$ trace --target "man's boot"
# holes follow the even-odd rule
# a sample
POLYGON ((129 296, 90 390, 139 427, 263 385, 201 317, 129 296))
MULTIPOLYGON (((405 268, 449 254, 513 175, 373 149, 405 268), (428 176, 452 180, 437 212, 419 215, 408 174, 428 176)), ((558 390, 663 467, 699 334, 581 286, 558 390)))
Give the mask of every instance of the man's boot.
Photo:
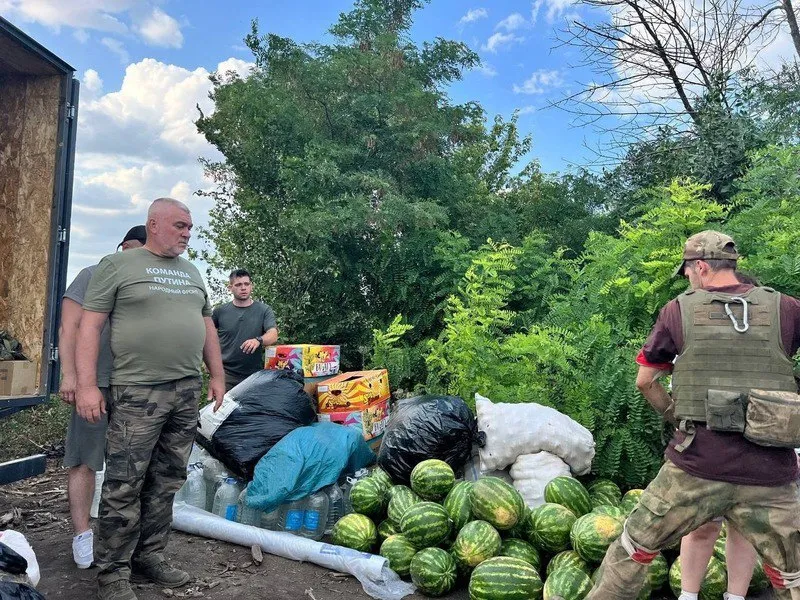
POLYGON ((132 569, 131 580, 136 583, 147 582, 152 582, 162 587, 171 588, 176 588, 188 584, 192 579, 190 575, 184 571, 173 567, 164 559, 146 563, 132 562, 132 569))
POLYGON ((110 583, 99 586, 98 593, 98 600, 137 600, 136 596, 132 590, 128 581, 124 580, 117 580, 110 583))

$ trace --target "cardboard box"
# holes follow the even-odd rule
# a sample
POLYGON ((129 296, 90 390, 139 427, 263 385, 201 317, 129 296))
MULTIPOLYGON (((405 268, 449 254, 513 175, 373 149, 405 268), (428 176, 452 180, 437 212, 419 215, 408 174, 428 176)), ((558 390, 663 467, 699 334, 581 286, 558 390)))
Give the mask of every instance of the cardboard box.
POLYGON ((357 428, 361 431, 366 441, 371 442, 373 449, 379 445, 381 436, 384 432, 390 416, 389 398, 373 401, 366 406, 355 410, 343 410, 318 414, 318 421, 338 423, 345 426, 357 428))
POLYGON ((319 412, 329 412, 362 410, 373 403, 389 399, 390 395, 388 372, 384 370, 360 371, 341 373, 318 386, 317 393, 319 412))
POLYGON ((315 378, 307 377, 304 378, 304 389, 310 396, 316 400, 317 396, 317 392, 318 386, 322 383, 332 378, 324 375, 324 377, 313 377, 315 378))
POLYGON ((302 373, 304 377, 309 378, 325 377, 335 375, 339 372, 340 352, 340 346, 330 345, 295 344, 293 345, 280 345, 268 347, 266 351, 266 357, 265 368, 272 370, 294 370, 302 373))
POLYGON ((37 361, 0 361, 0 396, 17 396, 36 395, 38 386, 37 383, 37 361))

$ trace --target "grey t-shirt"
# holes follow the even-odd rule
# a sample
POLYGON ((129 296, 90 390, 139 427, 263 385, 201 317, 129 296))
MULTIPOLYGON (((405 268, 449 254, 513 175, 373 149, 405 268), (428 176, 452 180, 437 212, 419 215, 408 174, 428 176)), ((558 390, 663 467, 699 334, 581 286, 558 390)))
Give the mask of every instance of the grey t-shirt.
POLYGON ((212 313, 212 318, 218 331, 224 368, 227 373, 247 376, 264 368, 263 348, 251 354, 246 354, 241 350, 241 346, 247 339, 251 339, 261 335, 270 329, 277 327, 272 307, 256 301, 248 307, 237 307, 232 302, 216 307, 212 313))
MULTIPOLYGON (((107 321, 101 333, 99 351, 97 365, 97 381, 98 387, 108 387, 109 385, 113 359, 111 348, 109 323, 107 321)), ((87 289, 93 273, 98 265, 92 265, 81 270, 74 280, 69 286, 64 294, 63 298, 68 298, 80 305, 83 306, 87 289)))

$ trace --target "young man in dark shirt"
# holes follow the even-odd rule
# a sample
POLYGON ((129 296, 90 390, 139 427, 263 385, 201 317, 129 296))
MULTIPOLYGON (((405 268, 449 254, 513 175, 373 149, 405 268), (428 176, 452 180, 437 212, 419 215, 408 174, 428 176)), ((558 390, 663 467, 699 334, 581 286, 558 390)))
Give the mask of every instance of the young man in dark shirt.
POLYGON ((800 345, 800 301, 768 289, 740 283, 735 272, 738 253, 731 237, 708 230, 687 239, 683 261, 675 273, 687 276, 692 289, 665 306, 637 360, 640 366, 636 385, 654 409, 680 425, 666 452, 666 464, 644 492, 639 503, 626 522, 623 535, 612 544, 604 560, 602 575, 586 600, 635 599, 643 585, 647 569, 660 549, 674 545, 685 535, 712 519, 723 516, 759 550, 779 600, 800 599, 800 498, 797 460, 793 448, 769 447, 751 442, 740 432, 710 430, 704 410, 707 397, 716 398, 720 392, 746 396, 752 387, 788 394, 796 392, 791 359, 800 345), (673 371, 673 396, 658 381, 659 376, 673 371))
POLYGON ((228 288, 233 297, 232 301, 214 309, 212 315, 213 322, 217 328, 220 341, 227 391, 254 373, 264 368, 264 347, 274 345, 278 338, 275 316, 271 307, 252 299, 252 283, 250 273, 243 269, 237 269, 230 274, 228 288))

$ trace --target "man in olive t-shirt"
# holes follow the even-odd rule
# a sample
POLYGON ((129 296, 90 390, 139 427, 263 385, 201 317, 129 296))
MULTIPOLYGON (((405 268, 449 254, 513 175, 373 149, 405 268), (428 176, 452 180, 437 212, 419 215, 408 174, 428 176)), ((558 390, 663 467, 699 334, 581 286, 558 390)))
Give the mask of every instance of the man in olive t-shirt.
POLYGON ((217 307, 212 311, 212 319, 217 329, 220 341, 227 391, 254 373, 264 368, 264 347, 272 345, 277 341, 278 335, 274 313, 271 307, 252 299, 252 283, 250 273, 243 269, 236 269, 229 276, 229 289, 233 296, 233 301, 217 307))
POLYGON ((169 565, 163 554, 171 526, 173 497, 186 479, 186 466, 196 430, 199 397, 201 386, 200 363, 204 360, 211 376, 208 395, 219 407, 224 395, 224 376, 218 339, 205 286, 196 268, 180 256, 188 246, 192 221, 188 208, 176 200, 165 198, 155 200, 148 211, 146 246, 104 258, 94 271, 83 305, 84 312, 78 333, 76 406, 80 415, 93 423, 106 411, 105 401, 97 387, 96 365, 100 332, 106 320, 110 319, 113 361, 106 450, 106 470, 99 517, 97 559, 100 600, 136 600, 130 585, 130 578, 148 580, 162 587, 178 587, 190 582, 190 575, 169 565))

